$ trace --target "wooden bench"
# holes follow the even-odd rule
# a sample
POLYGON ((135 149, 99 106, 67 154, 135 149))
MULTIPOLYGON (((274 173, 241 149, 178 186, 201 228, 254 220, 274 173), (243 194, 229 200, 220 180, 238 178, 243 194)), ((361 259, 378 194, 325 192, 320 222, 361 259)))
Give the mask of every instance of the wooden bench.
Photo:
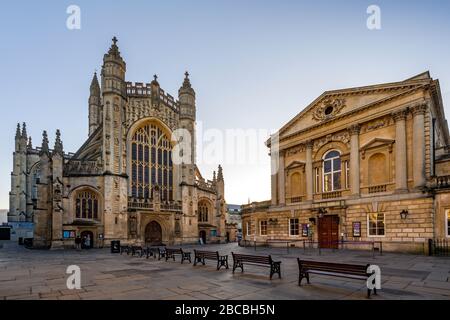
POLYGON ((281 261, 273 261, 272 256, 258 256, 250 255, 234 254, 232 251, 233 261, 233 274, 237 268, 241 268, 242 272, 244 272, 244 264, 256 265, 259 266, 270 267, 270 279, 272 280, 274 274, 278 274, 281 279, 281 261))
POLYGON ((131 249, 132 256, 139 255, 137 256, 142 257, 144 253, 143 254, 144 250, 141 246, 132 246, 131 249))
POLYGON ((228 255, 222 256, 220 255, 218 251, 214 252, 210 251, 202 251, 194 250, 194 256, 195 254, 194 262, 194 267, 195 265, 196 267, 197 263, 202 263, 203 265, 207 264, 205 262, 206 259, 211 260, 217 261, 217 271, 218 269, 219 271, 222 266, 226 268, 227 269, 229 269, 228 260, 228 255))
POLYGON ((166 248, 157 248, 158 252, 158 260, 162 260, 161 259, 166 257, 166 248))
POLYGON ((145 247, 143 250, 143 256, 146 256, 147 260, 148 258, 154 256, 152 257, 156 258, 156 250, 155 248, 145 247))
POLYGON ((131 249, 128 245, 126 246, 120 246, 120 254, 122 255, 124 252, 127 253, 128 256, 131 251, 131 249))
POLYGON ((183 264, 185 260, 186 261, 190 261, 188 262, 191 263, 191 252, 186 252, 181 249, 174 249, 166 248, 165 251, 165 257, 167 262, 171 257, 175 262, 175 255, 180 255, 181 257, 181 264, 183 264))
MULTIPOLYGON (((340 277, 344 278, 362 280, 367 281, 368 279, 374 273, 368 273, 369 264, 365 265, 361 265, 345 264, 324 262, 312 261, 307 261, 297 258, 299 270, 299 279, 298 283, 300 287, 303 278, 306 278, 309 285, 310 281, 309 274, 315 274, 319 275, 340 277)), ((368 288, 367 294, 370 299, 371 289, 368 288)), ((374 290, 374 294, 377 294, 375 287, 374 290)))

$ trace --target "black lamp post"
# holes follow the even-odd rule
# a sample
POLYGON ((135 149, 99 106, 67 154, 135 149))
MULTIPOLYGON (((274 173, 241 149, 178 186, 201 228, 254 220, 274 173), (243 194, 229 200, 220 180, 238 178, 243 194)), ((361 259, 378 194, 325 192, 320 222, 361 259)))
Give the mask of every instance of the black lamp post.
POLYGON ((409 214, 408 210, 405 210, 405 209, 401 211, 400 214, 402 220, 405 220, 409 214))

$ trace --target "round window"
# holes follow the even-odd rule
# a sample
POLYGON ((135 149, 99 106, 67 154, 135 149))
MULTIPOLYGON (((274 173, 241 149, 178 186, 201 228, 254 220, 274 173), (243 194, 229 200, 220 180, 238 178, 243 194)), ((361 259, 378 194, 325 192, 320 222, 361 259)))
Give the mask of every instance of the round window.
POLYGON ((329 115, 332 114, 333 110, 333 107, 332 106, 328 106, 327 108, 326 106, 325 112, 324 110, 325 115, 329 115))

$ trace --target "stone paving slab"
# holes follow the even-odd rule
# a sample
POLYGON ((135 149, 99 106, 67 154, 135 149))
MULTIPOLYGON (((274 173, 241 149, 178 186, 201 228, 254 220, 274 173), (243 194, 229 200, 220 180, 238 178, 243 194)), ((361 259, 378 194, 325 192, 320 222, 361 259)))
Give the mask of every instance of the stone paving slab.
MULTIPOLYGON (((297 249, 273 248, 242 248, 235 244, 202 246, 202 250, 218 251, 222 254, 229 254, 230 269, 216 271, 214 262, 210 262, 205 266, 195 267, 191 264, 169 261, 134 257, 110 253, 108 249, 98 249, 86 251, 56 251, 28 250, 15 244, 7 243, 0 251, 0 300, 12 299, 69 300, 87 299, 140 300, 154 299, 161 300, 220 300, 235 299, 258 300, 313 300, 324 299, 343 300, 366 299, 366 289, 364 281, 358 281, 340 278, 312 275, 310 285, 297 286, 298 268, 296 258, 335 262, 365 264, 369 263, 380 266, 382 274, 382 288, 377 296, 372 296, 373 300, 392 299, 398 300, 409 299, 425 300, 434 299, 450 300, 450 258, 387 253, 373 257, 370 252, 360 251, 324 251, 321 255, 316 251, 297 249), (269 280, 269 269, 255 266, 245 266, 245 272, 241 273, 239 269, 233 275, 231 252, 261 255, 271 254, 274 259, 282 261, 282 280, 275 276, 273 280, 269 280), (66 285, 67 277, 66 270, 69 265, 78 265, 82 273, 82 290, 69 290, 66 285)), ((191 252, 196 246, 183 246, 191 252)))

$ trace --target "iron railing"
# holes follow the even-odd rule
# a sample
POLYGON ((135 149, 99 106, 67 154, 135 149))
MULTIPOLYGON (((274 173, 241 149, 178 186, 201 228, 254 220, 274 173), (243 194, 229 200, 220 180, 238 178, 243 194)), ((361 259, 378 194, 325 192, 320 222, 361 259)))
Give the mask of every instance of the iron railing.
POLYGON ((439 256, 450 256, 450 240, 446 239, 429 239, 429 253, 430 255, 439 256))

